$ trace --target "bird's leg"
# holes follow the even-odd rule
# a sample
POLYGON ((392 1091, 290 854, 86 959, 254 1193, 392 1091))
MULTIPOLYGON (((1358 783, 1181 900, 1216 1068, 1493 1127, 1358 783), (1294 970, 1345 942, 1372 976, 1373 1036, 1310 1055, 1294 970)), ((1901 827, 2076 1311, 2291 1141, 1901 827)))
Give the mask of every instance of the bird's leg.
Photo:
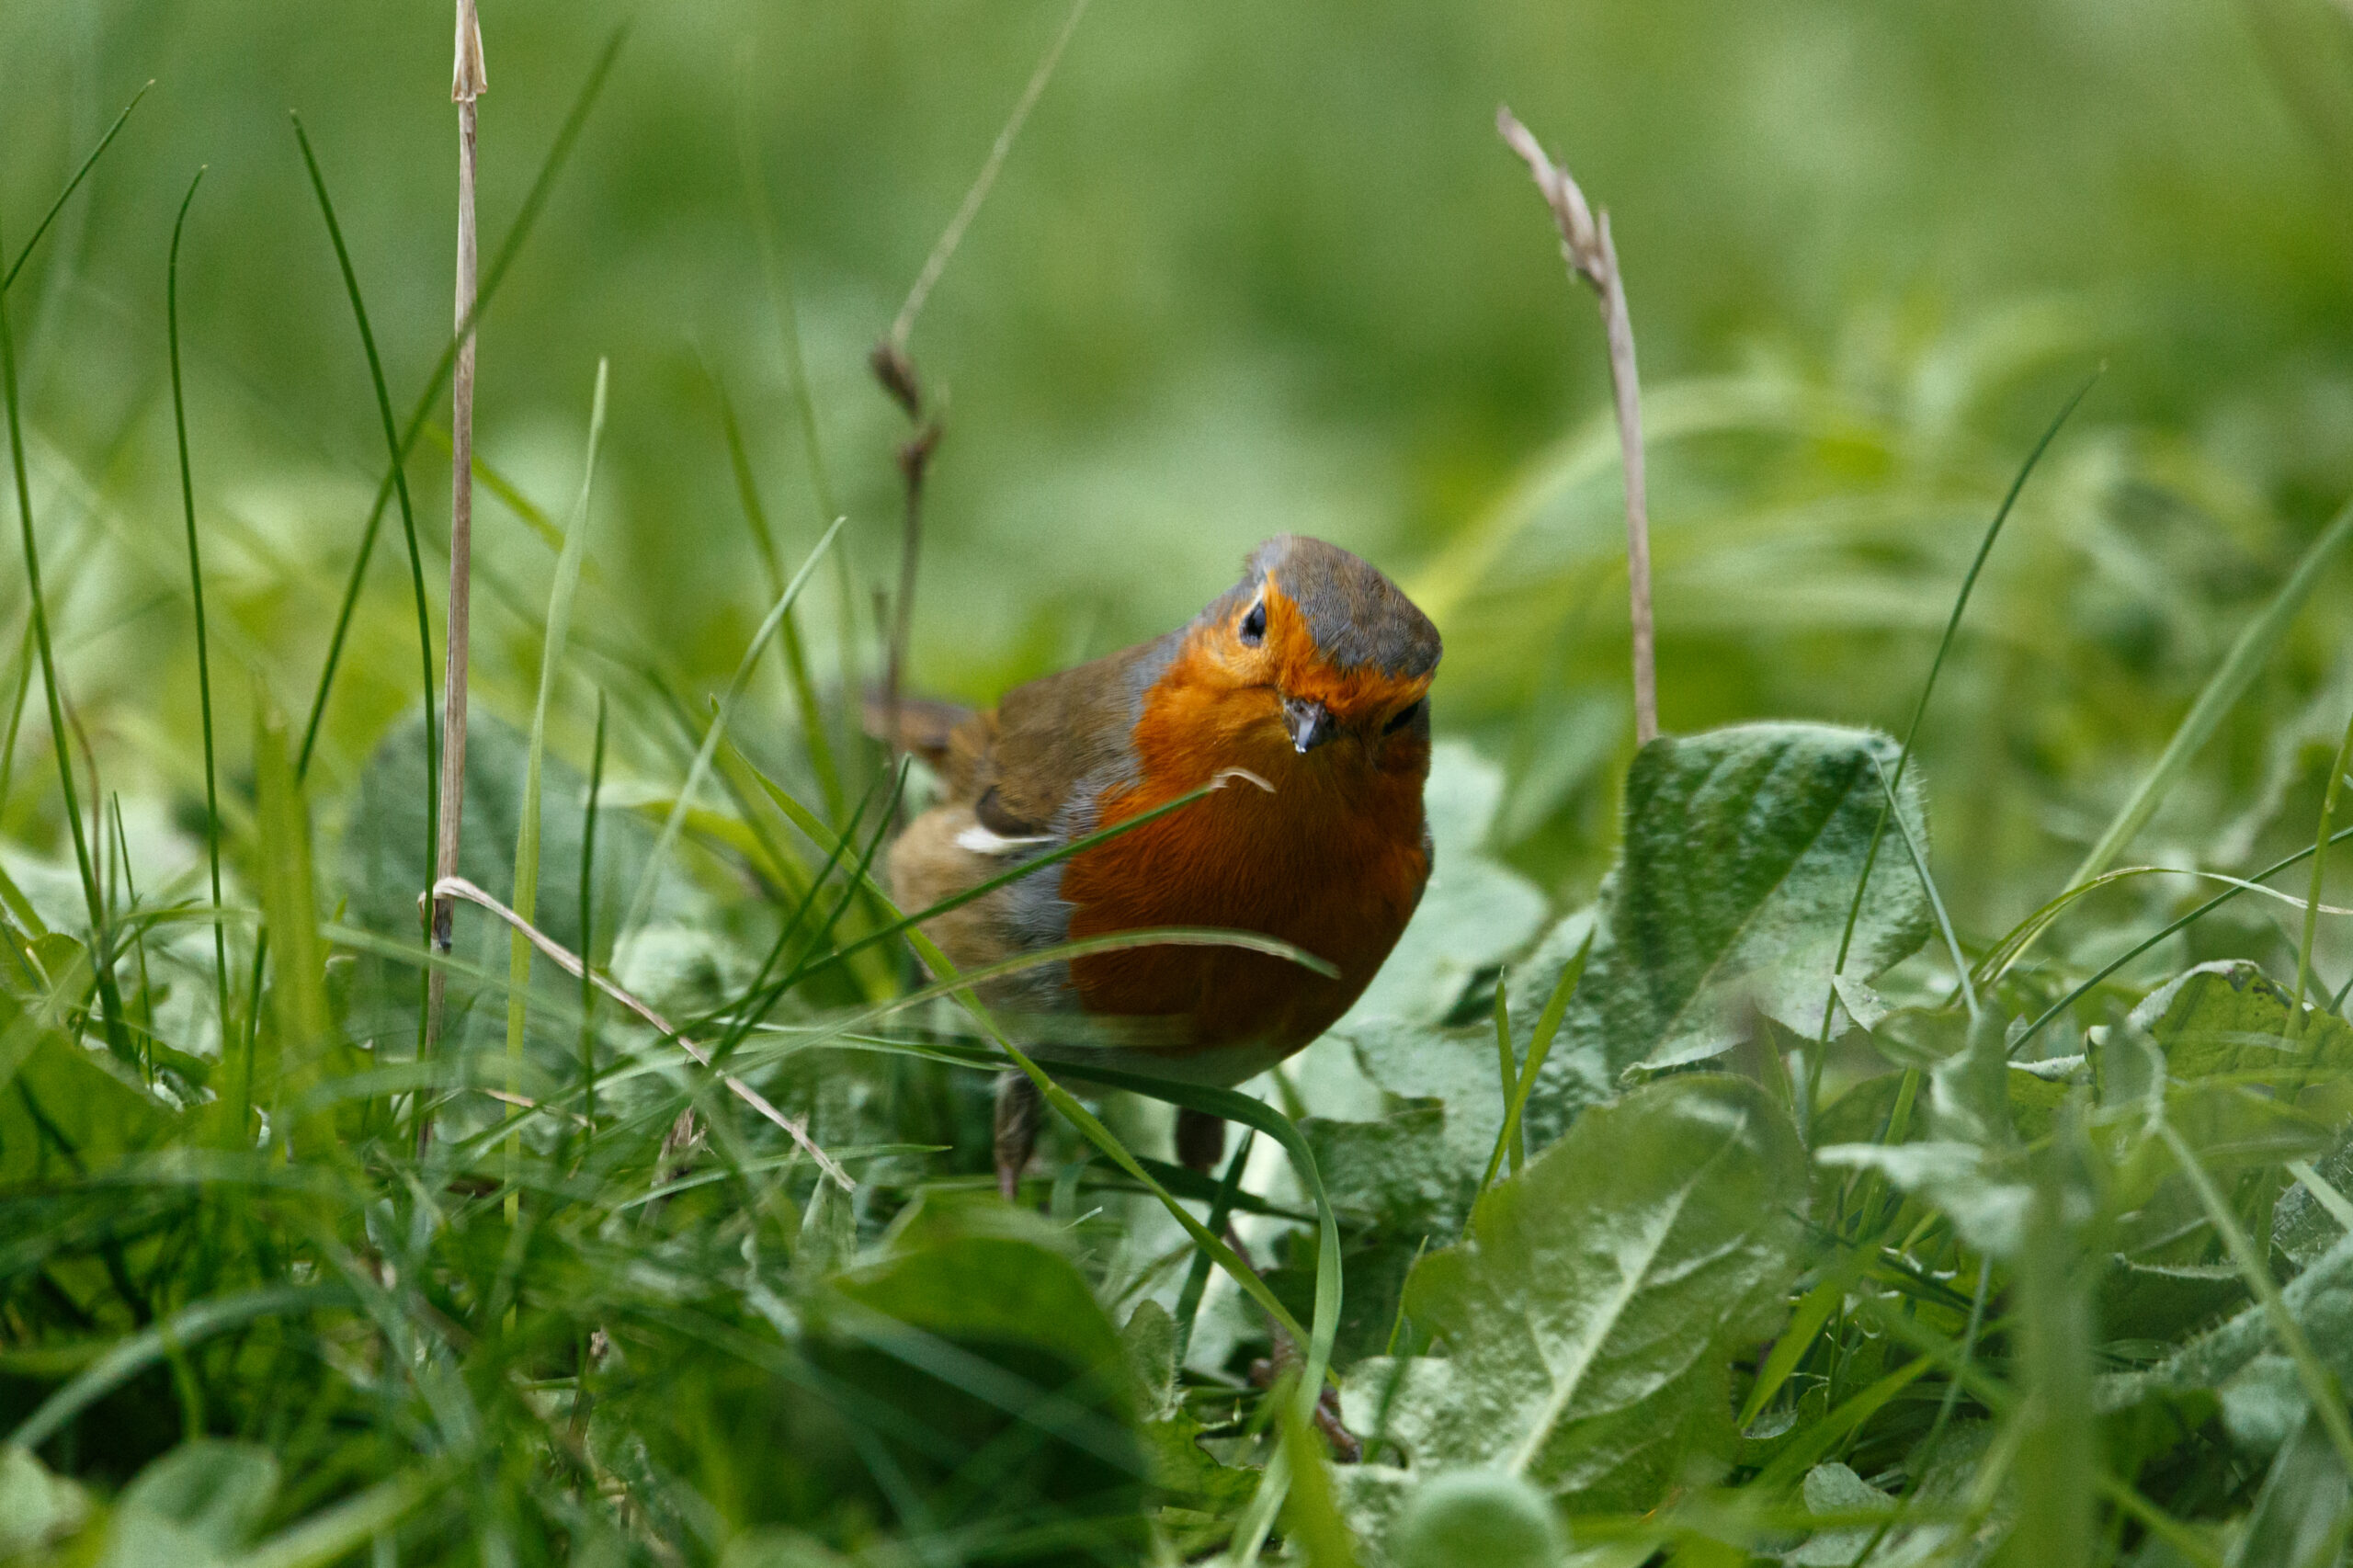
POLYGON ((1017 1199, 1020 1176, 1034 1152, 1045 1105, 1040 1089, 1025 1074, 1014 1071, 1002 1074, 997 1084, 994 1118, 994 1159, 1000 1193, 1010 1203, 1017 1199))
POLYGON ((1226 1142, 1225 1121, 1212 1114, 1187 1108, 1179 1108, 1176 1112, 1175 1140, 1178 1160, 1184 1166, 1214 1178, 1217 1166, 1223 1158, 1226 1142))
MULTIPOLYGON (((1177 1110, 1175 1141, 1180 1164, 1212 1178, 1224 1153, 1226 1139, 1225 1121, 1211 1114, 1182 1107, 1177 1110)), ((1336 1391, 1327 1385, 1321 1391, 1314 1421, 1342 1462, 1354 1463, 1361 1460, 1362 1446, 1341 1421, 1336 1391)), ((1273 1332, 1273 1356, 1253 1367, 1253 1380, 1269 1387, 1282 1370, 1298 1368, 1302 1358, 1298 1347, 1278 1325, 1273 1332)), ((1224 1238, 1246 1268, 1258 1272, 1255 1263, 1229 1221, 1224 1238)))

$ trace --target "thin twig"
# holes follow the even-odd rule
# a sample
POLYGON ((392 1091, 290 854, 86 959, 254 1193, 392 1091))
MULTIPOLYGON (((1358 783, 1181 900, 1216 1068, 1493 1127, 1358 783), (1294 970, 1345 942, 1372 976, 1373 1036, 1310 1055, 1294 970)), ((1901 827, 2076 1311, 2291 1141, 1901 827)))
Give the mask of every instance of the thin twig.
POLYGON ((1533 135, 1505 108, 1498 108, 1497 129, 1507 145, 1525 160, 1561 231, 1563 253, 1572 273, 1597 291, 1604 322, 1624 470, 1636 731, 1638 744, 1646 744, 1657 735, 1655 662, 1645 477, 1634 340, 1607 209, 1595 212, 1568 172, 1552 162, 1533 135))
MULTIPOLYGON (((438 880, 431 892, 436 903, 447 905, 460 898, 497 915, 568 973, 590 983, 674 1042, 700 1065, 709 1068, 713 1059, 706 1049, 680 1034, 677 1028, 608 977, 590 969, 584 961, 471 881, 453 876, 438 880)), ((722 1074, 722 1082, 738 1097, 768 1120, 784 1131, 845 1190, 854 1190, 854 1183, 836 1161, 815 1143, 801 1120, 785 1115, 757 1091, 732 1074, 722 1074)))
POLYGON ((882 701, 883 733, 888 777, 896 777, 902 754, 901 716, 905 657, 911 636, 913 604, 920 553, 923 492, 930 461, 944 430, 939 417, 926 418, 922 385, 913 360, 895 338, 886 338, 876 345, 869 359, 875 377, 916 426, 896 453, 904 491, 903 525, 897 590, 890 601, 882 701))
POLYGON ((900 722, 906 652, 911 634, 914 595, 920 548, 923 490, 929 464, 944 430, 937 412, 926 418, 922 383, 907 347, 914 326, 932 290, 993 187, 1026 120, 1042 94, 1092 0, 1075 0, 1064 22, 1038 63, 999 131, 982 167, 924 264, 887 335, 876 344, 868 362, 877 380, 906 415, 915 430, 896 453, 904 490, 903 526, 897 590, 890 604, 881 705, 888 778, 896 776, 901 752, 900 722))
MULTIPOLYGON (((437 888, 457 870, 462 823, 469 663, 473 411, 476 364, 475 308, 477 268, 476 203, 478 97, 488 89, 475 0, 457 0, 452 97, 460 113, 460 167, 455 316, 460 338, 451 382, 452 496, 449 589, 442 722, 440 805, 435 873, 437 888)), ((428 979, 427 1052, 438 1044, 442 1028, 447 978, 438 967, 428 979)), ((451 951, 454 904, 444 895, 433 903, 430 936, 435 949, 445 957, 451 951)), ((430 1118, 420 1110, 416 1133, 420 1153, 430 1139, 430 1118)))

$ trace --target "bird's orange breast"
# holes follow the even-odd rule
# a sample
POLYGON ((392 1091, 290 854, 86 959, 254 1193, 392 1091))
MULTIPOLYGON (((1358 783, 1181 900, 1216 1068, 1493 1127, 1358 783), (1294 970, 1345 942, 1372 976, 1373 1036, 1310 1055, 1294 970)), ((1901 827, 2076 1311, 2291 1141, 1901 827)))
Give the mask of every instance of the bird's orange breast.
POLYGON ((1231 769, 1247 769, 1273 790, 1239 778, 1202 800, 1072 859, 1062 879, 1073 939, 1154 926, 1206 926, 1261 933, 1293 944, 1338 968, 1335 980, 1280 958, 1228 948, 1160 945, 1094 955, 1073 961, 1071 979, 1086 1013, 1165 1022, 1189 1049, 1262 1045, 1280 1055, 1306 1044, 1339 1017, 1368 985, 1410 919, 1430 871, 1421 795, 1428 760, 1426 744, 1402 756, 1393 743, 1381 763, 1354 737, 1297 756, 1267 716, 1272 700, 1200 679, 1188 648, 1147 692, 1132 737, 1139 782, 1097 801, 1097 823, 1108 826, 1165 803, 1231 769))

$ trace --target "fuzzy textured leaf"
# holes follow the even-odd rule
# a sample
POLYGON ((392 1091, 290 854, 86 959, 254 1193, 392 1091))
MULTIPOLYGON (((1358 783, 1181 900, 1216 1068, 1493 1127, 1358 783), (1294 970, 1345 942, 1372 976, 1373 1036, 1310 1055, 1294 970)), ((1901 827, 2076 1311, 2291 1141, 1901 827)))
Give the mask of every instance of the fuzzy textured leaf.
MULTIPOLYGON (((1849 907, 1886 798, 1881 774, 1895 767, 1896 744, 1881 733, 1815 724, 1751 724, 1654 742, 1638 756, 1628 778, 1621 860, 1604 887, 1597 935, 1585 977, 1529 1110, 1531 1134, 1553 1137, 1577 1107, 1608 1096, 1629 1069, 1670 1067, 1718 1055, 1742 1037, 1750 1007, 1809 1037, 1821 1027, 1849 907)), ((1930 934, 1930 909, 1917 875, 1892 833, 1876 860, 1848 949, 1844 973, 1867 980, 1915 950, 1930 934)), ((1925 846, 1927 832, 1915 778, 1906 777, 1901 800, 1914 838, 1925 846)))
POLYGON ((2223 1075, 2251 1075, 2265 1081, 2321 1068, 2340 1072, 2353 1067, 2353 1026, 2307 1002, 2301 1028, 2294 1024, 2292 994, 2250 960, 2235 960, 2199 965, 2148 996, 2132 1012, 2130 1021, 2148 1033, 2164 1051, 2168 1076, 2177 1080, 2223 1075))
MULTIPOLYGON (((1418 1475, 1471 1465, 1507 1469, 1580 1508, 1642 1508, 1653 1505, 1710 1436, 1730 1437, 1724 1346, 1765 1331, 1793 1273, 1807 1177, 1802 1150, 1783 1112, 1749 1081, 1700 1074, 1664 1080, 1587 1113, 1561 1142, 1480 1200, 1463 1243, 1424 1259, 1407 1286, 1407 1311, 1451 1350, 1449 1358, 1364 1363, 1347 1381, 1347 1410, 1358 1431, 1385 1429, 1418 1475)), ((1398 1472, 1370 1464, 1349 1484, 1377 1507, 1398 1495, 1398 1472)))

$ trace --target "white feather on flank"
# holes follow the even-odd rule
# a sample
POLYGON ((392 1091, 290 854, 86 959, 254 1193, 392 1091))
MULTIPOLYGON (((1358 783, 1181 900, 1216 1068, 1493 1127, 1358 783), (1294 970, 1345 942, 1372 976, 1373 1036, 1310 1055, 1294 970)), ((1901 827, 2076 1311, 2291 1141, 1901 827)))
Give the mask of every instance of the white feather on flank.
POLYGON ((1005 836, 976 824, 961 831, 954 839, 958 846, 972 852, 987 855, 1000 855, 1053 842, 1052 835, 1005 836))

